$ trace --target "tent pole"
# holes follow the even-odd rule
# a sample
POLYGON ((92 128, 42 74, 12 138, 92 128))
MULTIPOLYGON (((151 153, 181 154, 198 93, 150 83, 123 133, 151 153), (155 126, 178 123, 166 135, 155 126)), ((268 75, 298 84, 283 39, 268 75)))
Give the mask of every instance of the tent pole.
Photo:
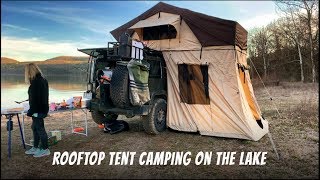
POLYGON ((280 160, 279 155, 276 148, 272 138, 272 136, 269 130, 268 135, 269 139, 272 145, 274 151, 276 155, 278 160, 280 160))
MULTIPOLYGON (((256 72, 264 87, 269 96, 270 100, 272 100, 272 98, 265 85, 258 72, 256 68, 255 67, 254 63, 252 62, 250 58, 249 59, 253 66, 256 72)), ((269 139, 272 145, 273 149, 276 154, 278 160, 280 159, 279 156, 279 155, 276 148, 272 138, 272 136, 269 130, 268 135, 269 139)), ((281 116, 278 109, 274 103, 275 102, 272 102, 280 118, 281 116)))
POLYGON ((264 87, 264 88, 269 96, 270 100, 271 100, 273 105, 279 116, 281 118, 280 112, 279 111, 274 102, 272 101, 273 99, 271 95, 267 89, 263 81, 256 68, 253 62, 253 60, 252 62, 250 57, 249 59, 253 66, 258 76, 264 87))

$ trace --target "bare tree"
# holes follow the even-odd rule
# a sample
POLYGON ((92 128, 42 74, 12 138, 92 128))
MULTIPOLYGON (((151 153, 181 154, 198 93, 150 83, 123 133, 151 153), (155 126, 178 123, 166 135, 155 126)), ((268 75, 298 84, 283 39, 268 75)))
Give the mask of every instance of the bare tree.
POLYGON ((310 47, 310 54, 312 70, 312 82, 315 83, 316 79, 315 65, 314 61, 313 52, 314 51, 313 46, 312 28, 312 24, 313 12, 315 5, 316 7, 316 2, 314 1, 307 1, 303 0, 303 2, 305 9, 307 12, 307 21, 309 37, 310 47))
MULTIPOLYGON (((313 83, 316 82, 316 68, 314 60, 314 49, 313 42, 314 44, 314 39, 317 39, 318 34, 318 30, 314 31, 313 25, 314 21, 314 20, 317 16, 318 5, 318 1, 313 0, 309 1, 303 0, 301 1, 277 1, 276 3, 279 9, 287 14, 287 16, 291 17, 291 19, 295 24, 294 16, 297 16, 304 21, 308 30, 307 31, 309 44, 311 69, 312 71, 312 78, 311 78, 313 83)), ((300 58, 300 64, 302 68, 301 50, 299 41, 298 37, 294 37, 294 38, 297 44, 298 49, 300 58)), ((296 28, 302 25, 298 25, 294 24, 293 26, 296 28)), ((303 78, 302 76, 301 79, 303 78)))
POLYGON ((290 6, 285 3, 287 2, 279 1, 275 3, 276 4, 279 10, 285 14, 285 16, 279 20, 280 28, 285 35, 294 42, 298 50, 299 55, 300 71, 300 77, 301 77, 300 81, 303 82, 304 82, 303 62, 301 51, 301 31, 299 31, 300 24, 296 22, 297 20, 298 19, 294 17, 294 9, 290 6))
POLYGON ((268 41, 270 37, 270 35, 265 27, 263 27, 255 34, 253 43, 254 42, 257 48, 257 52, 259 56, 262 56, 263 60, 264 78, 267 78, 267 67, 268 69, 267 55, 269 51, 269 43, 268 41))

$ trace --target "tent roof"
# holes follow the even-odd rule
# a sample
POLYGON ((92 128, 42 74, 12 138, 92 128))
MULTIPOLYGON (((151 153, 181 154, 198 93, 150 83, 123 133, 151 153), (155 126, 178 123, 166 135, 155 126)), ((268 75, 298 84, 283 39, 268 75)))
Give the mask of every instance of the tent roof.
POLYGON ((115 29, 111 32, 115 39, 118 39, 122 33, 127 32, 131 34, 135 30, 129 29, 129 28, 138 22, 158 13, 164 12, 168 13, 177 14, 181 16, 181 17, 187 24, 200 42, 203 47, 209 46, 237 45, 242 49, 247 49, 247 31, 238 23, 236 21, 226 20, 196 12, 186 9, 177 7, 161 2, 160 2, 145 12, 123 25, 115 29))

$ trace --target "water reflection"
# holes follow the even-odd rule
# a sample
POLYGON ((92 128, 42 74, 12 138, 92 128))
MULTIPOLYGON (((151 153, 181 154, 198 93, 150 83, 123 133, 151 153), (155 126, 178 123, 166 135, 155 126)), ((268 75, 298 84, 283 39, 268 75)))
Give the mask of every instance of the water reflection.
MULTIPOLYGON (((67 99, 74 96, 81 96, 86 89, 86 77, 76 76, 53 76, 45 76, 49 84, 49 102, 61 102, 63 99, 67 99)), ((9 75, 1 74, 1 109, 17 107, 21 107, 23 105, 18 105, 13 101, 20 101, 28 98, 27 90, 28 92, 28 85, 24 83, 24 75, 9 75)))

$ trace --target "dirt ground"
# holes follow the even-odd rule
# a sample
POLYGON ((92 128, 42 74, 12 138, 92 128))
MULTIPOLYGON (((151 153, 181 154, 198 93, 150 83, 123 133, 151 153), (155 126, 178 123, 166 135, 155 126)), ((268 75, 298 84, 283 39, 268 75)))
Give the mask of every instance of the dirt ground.
MULTIPOLYGON (((130 127, 129 131, 111 135, 105 133, 89 118, 89 136, 84 136, 76 134, 71 134, 70 113, 53 114, 45 120, 46 131, 57 130, 62 130, 62 140, 50 148, 52 155, 41 158, 35 158, 25 155, 22 147, 17 120, 14 118, 14 128, 12 132, 12 158, 8 160, 7 143, 6 119, 1 116, 1 178, 83 178, 168 178, 177 178, 181 179, 198 178, 262 178, 266 179, 273 178, 319 178, 319 145, 318 84, 286 83, 280 83, 280 86, 266 87, 272 96, 272 102, 268 94, 263 87, 254 87, 256 96, 264 116, 269 122, 269 128, 281 159, 277 159, 267 135, 257 142, 236 139, 202 136, 197 133, 187 133, 168 130, 161 134, 156 136, 149 135, 144 132, 141 122, 138 118, 126 119, 130 127), (192 162, 187 166, 181 165, 145 166, 140 164, 136 157, 133 165, 115 166, 109 164, 108 153, 112 151, 125 151, 137 152, 137 157, 143 152, 169 151, 173 152, 182 151, 191 151, 193 161, 197 152, 204 151, 212 151, 214 155, 219 151, 234 151, 238 153, 252 151, 268 151, 266 162, 265 166, 242 166, 236 165, 226 166, 219 166, 215 164, 216 156, 214 156, 211 165, 196 165, 192 162), (78 165, 52 166, 53 152, 63 152, 66 151, 90 151, 105 152, 107 157, 100 166, 78 165), (274 106, 278 107, 280 118, 274 106)), ((31 138, 30 121, 29 117, 26 121, 26 138, 28 142, 31 138)), ((79 109, 74 114, 74 120, 80 126, 83 115, 79 109)), ((123 116, 117 119, 125 119, 123 116)))

